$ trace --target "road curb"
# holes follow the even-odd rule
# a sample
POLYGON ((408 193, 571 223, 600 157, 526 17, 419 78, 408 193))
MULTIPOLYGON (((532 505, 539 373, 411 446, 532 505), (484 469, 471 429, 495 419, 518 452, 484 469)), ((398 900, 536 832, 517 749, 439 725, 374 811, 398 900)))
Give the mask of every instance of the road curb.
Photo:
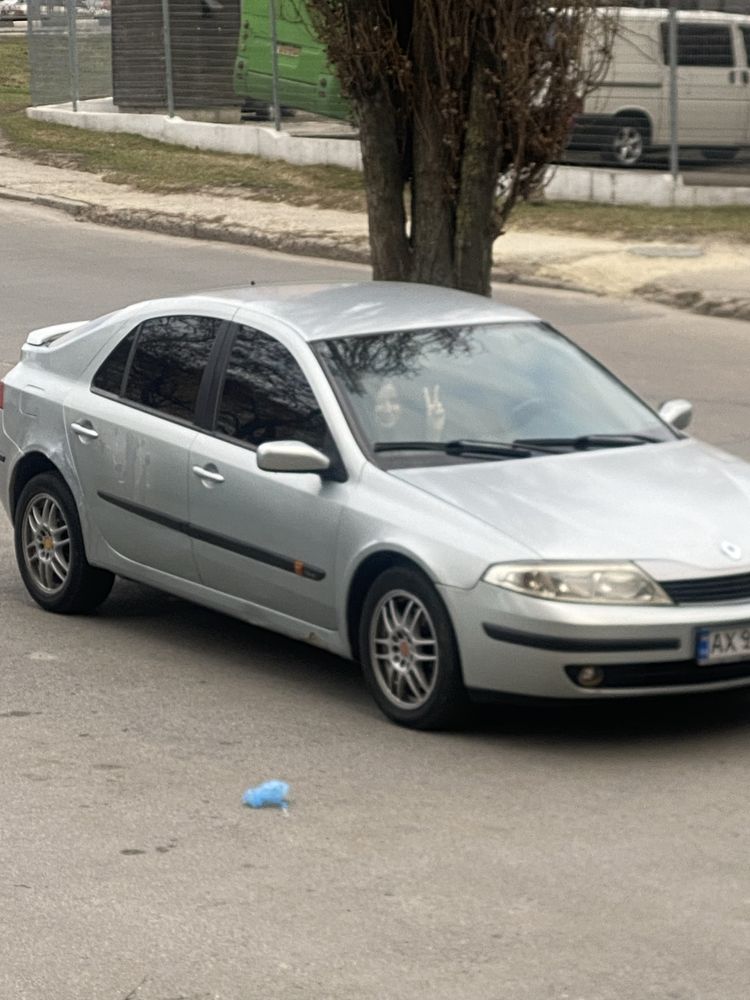
POLYGON ((635 289, 635 294, 652 301, 675 308, 688 310, 703 315, 748 321, 750 317, 750 298, 716 294, 708 294, 704 292, 671 288, 653 282, 635 289))
POLYGON ((297 255, 314 256, 351 263, 369 263, 369 248, 363 245, 363 241, 343 243, 337 233, 324 236, 269 233, 220 221, 207 221, 179 215, 138 209, 109 209, 101 205, 57 196, 37 195, 0 188, 0 198, 44 206, 66 212, 77 220, 128 229, 144 230, 166 235, 252 246, 297 255))

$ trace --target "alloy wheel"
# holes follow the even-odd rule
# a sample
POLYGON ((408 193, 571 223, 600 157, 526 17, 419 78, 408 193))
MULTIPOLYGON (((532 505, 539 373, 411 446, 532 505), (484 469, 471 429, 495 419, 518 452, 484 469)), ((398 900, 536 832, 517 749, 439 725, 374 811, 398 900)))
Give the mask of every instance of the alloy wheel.
POLYGON ((26 567, 35 585, 46 596, 58 595, 66 584, 70 571, 70 531, 64 514, 57 500, 48 493, 39 493, 32 498, 25 509, 22 532, 23 554, 26 567))
POLYGON ((390 590, 379 600, 371 619, 369 641, 371 662, 378 685, 391 703, 402 709, 414 710, 423 706, 432 694, 438 677, 439 663, 439 649, 435 626, 426 607, 418 597, 404 590, 390 590))

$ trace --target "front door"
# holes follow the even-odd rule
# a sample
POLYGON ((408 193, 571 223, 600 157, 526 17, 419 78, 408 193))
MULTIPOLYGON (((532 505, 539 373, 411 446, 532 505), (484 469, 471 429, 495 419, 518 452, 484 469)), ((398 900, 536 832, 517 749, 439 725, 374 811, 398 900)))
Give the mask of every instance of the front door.
POLYGON ((333 571, 341 509, 348 485, 311 474, 269 473, 258 469, 255 450, 264 441, 295 439, 327 451, 331 447, 325 422, 308 381, 294 357, 279 341, 259 331, 236 325, 219 393, 215 422, 210 431, 199 433, 192 445, 188 478, 190 529, 201 582, 211 588, 323 628, 337 628, 333 571))

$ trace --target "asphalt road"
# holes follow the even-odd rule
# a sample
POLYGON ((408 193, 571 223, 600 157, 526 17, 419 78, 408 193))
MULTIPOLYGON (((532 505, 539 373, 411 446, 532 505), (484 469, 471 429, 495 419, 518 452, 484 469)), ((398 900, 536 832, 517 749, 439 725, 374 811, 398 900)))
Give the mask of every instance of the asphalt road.
MULTIPOLYGON (((46 615, 26 599, 13 563, 10 529, 0 526, 0 997, 10 1000, 290 1000, 746 1000, 750 975, 750 891, 747 776, 750 763, 750 695, 580 708, 492 709, 461 734, 421 734, 399 729, 380 718, 351 663, 122 581, 96 617, 65 618, 46 615), (291 782, 290 813, 244 810, 239 801, 246 786, 274 776, 291 782)), ((364 275, 363 269, 76 224, 60 216, 0 202, 0 357, 8 367, 32 326, 92 315, 139 297, 256 280, 364 275)), ((747 325, 573 295, 509 288, 501 297, 534 308, 610 364, 650 400, 685 394, 696 402, 699 433, 750 458, 750 423, 745 386, 750 357, 747 325)))

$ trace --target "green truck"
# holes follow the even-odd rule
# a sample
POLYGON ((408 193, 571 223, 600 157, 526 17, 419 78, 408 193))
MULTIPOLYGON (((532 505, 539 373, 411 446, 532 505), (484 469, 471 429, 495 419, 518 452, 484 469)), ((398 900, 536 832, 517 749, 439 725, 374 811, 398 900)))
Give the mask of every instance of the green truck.
MULTIPOLYGON (((304 0, 273 0, 276 12, 276 48, 278 63, 278 100, 281 105, 345 121, 351 117, 351 108, 342 96, 339 83, 328 63, 324 46, 312 33, 304 0)), ((253 101, 271 104, 273 97, 272 66, 272 29, 269 0, 242 0, 240 32, 234 74, 234 87, 237 94, 253 101)))

